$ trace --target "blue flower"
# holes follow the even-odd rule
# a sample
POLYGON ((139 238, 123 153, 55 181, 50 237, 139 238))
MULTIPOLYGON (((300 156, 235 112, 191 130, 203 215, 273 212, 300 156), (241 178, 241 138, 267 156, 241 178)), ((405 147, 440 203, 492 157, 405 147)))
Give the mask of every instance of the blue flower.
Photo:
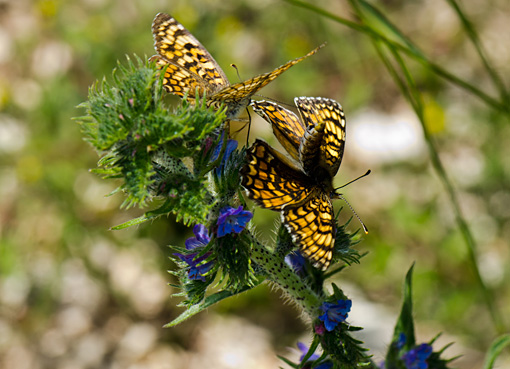
MULTIPOLYGON (((232 153, 238 146, 238 142, 237 141, 232 139, 228 139, 227 142, 225 152, 220 164, 219 165, 216 169, 215 171, 217 176, 220 176, 222 173, 226 164, 232 153)), ((219 144, 215 147, 211 160, 214 161, 217 159, 221 151, 221 149, 223 145, 223 134, 219 144)))
POLYGON ((432 351, 432 347, 427 344, 422 344, 418 346, 405 353, 401 358, 405 364, 407 369, 428 369, 428 363, 426 362, 427 358, 431 355, 432 351))
POLYGON ((305 259, 301 253, 299 252, 291 252, 285 256, 285 262, 293 269, 295 273, 300 273, 303 271, 305 263, 305 259))
POLYGON ((241 205, 236 209, 232 207, 228 206, 220 210, 220 215, 217 222, 218 228, 217 233, 217 237, 222 237, 228 234, 233 233, 240 233, 245 227, 248 222, 252 219, 253 215, 250 211, 245 211, 241 205))
MULTIPOLYGON (((210 271, 213 266, 213 262, 201 263, 205 260, 212 254, 209 252, 197 258, 199 251, 187 254, 175 253, 180 259, 188 264, 190 268, 188 272, 188 278, 194 280, 200 280, 205 282, 205 274, 210 271)), ((210 239, 207 229, 203 224, 196 224, 193 230, 195 237, 188 238, 185 242, 186 250, 192 250, 205 247, 209 243, 210 239)))
POLYGON ((337 325, 341 322, 345 321, 351 308, 352 304, 352 300, 346 299, 348 300, 338 300, 336 304, 324 302, 321 307, 324 313, 323 315, 319 316, 319 319, 324 322, 326 330, 330 331, 334 330, 337 325))
MULTIPOLYGON (((302 354, 299 360, 302 364, 302 362, 309 349, 306 345, 301 342, 298 342, 297 345, 302 354)), ((326 361, 317 366, 313 367, 315 369, 331 369, 332 367, 332 363, 328 361, 326 361)), ((314 353, 308 358, 307 362, 315 361, 315 360, 319 359, 319 355, 315 353, 314 353)), ((305 368, 307 368, 306 365, 305 368)))

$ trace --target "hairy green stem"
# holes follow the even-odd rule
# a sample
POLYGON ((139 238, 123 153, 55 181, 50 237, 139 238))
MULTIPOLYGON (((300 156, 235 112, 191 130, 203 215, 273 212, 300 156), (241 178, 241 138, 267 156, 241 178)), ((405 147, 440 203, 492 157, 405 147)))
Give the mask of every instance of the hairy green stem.
POLYGON ((318 295, 280 258, 270 251, 255 238, 252 236, 253 247, 252 250, 252 259, 269 274, 271 280, 275 283, 293 299, 312 319, 318 315, 321 301, 318 295))

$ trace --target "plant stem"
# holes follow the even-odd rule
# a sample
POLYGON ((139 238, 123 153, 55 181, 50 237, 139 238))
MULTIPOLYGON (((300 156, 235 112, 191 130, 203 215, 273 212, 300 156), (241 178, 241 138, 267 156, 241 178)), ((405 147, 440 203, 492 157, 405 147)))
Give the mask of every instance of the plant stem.
POLYGON ((469 20, 464 14, 458 3, 454 0, 446 0, 455 11, 462 24, 465 31, 470 39, 476 50, 486 70, 492 79, 495 86, 499 89, 501 100, 507 102, 509 99, 509 95, 504 83, 494 68, 490 64, 486 56, 479 38, 477 33, 475 29, 469 20))
POLYGON ((271 252, 254 237, 250 235, 253 243, 252 254, 253 260, 269 274, 271 280, 275 283, 295 301, 312 319, 318 315, 321 302, 317 294, 282 260, 278 256, 271 252))

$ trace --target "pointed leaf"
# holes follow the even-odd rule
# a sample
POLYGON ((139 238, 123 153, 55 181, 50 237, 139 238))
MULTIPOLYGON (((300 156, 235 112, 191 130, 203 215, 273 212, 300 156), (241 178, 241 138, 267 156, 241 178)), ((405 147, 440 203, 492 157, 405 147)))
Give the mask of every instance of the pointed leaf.
POLYGON ((510 334, 506 334, 501 336, 494 340, 487 353, 484 365, 484 369, 490 369, 494 368, 494 364, 497 358, 501 352, 506 346, 510 346, 510 334))
POLYGON ((401 312, 396 325, 394 332, 393 338, 393 342, 396 342, 398 340, 400 333, 405 333, 406 341, 404 347, 408 350, 412 348, 415 344, 415 338, 413 317, 412 296, 412 274, 414 267, 414 263, 410 268, 406 275, 404 287, 404 297, 401 312))
POLYGON ((205 298, 201 304, 197 304, 190 307, 184 312, 171 322, 165 325, 164 324, 164 328, 172 327, 177 325, 209 307, 229 297, 239 294, 259 285, 262 281, 258 281, 254 286, 247 286, 237 291, 233 291, 225 290, 218 292, 205 298))

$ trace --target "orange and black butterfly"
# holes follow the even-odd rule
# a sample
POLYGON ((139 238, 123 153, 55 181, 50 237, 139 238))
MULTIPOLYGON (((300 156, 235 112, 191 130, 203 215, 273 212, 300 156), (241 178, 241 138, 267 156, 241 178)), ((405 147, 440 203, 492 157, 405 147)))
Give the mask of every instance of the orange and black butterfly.
POLYGON ((182 25, 168 14, 158 13, 153 21, 152 28, 157 54, 151 57, 150 61, 155 61, 159 68, 166 68, 163 81, 164 87, 168 92, 182 97, 186 94, 189 101, 194 101, 197 95, 201 97, 205 95, 208 106, 218 107, 223 103, 227 108, 227 119, 234 119, 248 106, 254 94, 289 68, 315 53, 321 46, 313 50, 304 56, 290 61, 270 72, 252 78, 248 80, 231 85, 222 69, 201 43, 182 25))
POLYGON ((314 266, 326 270, 331 262, 335 242, 336 224, 331 199, 340 197, 335 192, 332 183, 341 163, 345 143, 346 123, 341 104, 331 99, 316 97, 301 97, 294 100, 302 119, 292 112, 274 103, 265 101, 253 101, 251 105, 255 112, 271 123, 275 135, 290 156, 289 158, 271 147, 263 140, 256 140, 247 153, 247 163, 241 170, 243 186, 252 200, 262 207, 281 212, 282 222, 290 233, 293 241, 314 266))

